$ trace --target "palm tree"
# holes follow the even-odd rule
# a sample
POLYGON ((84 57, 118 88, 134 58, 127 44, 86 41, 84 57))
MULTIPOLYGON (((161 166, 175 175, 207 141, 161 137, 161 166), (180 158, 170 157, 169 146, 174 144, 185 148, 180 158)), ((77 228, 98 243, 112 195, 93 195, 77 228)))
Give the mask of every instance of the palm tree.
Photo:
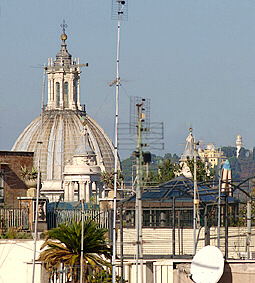
MULTIPOLYGON (((104 170, 101 174, 100 178, 102 183, 106 184, 109 189, 114 189, 114 171, 109 172, 105 171, 104 170)), ((121 187, 121 185, 124 179, 123 172, 118 170, 117 173, 117 188, 121 187)))
MULTIPOLYGON (((40 253, 38 260, 46 263, 46 268, 51 271, 59 267, 61 262, 65 265, 77 266, 80 264, 81 250, 81 243, 82 223, 73 221, 71 223, 59 224, 59 227, 49 230, 46 234, 46 239, 41 249, 47 248, 40 253)), ((104 266, 110 264, 107 260, 111 258, 112 253, 111 249, 108 245, 106 237, 107 229, 98 227, 98 223, 90 220, 84 221, 84 257, 83 261, 85 266, 85 272, 88 265, 94 266, 99 265, 104 266)), ((74 282, 78 279, 77 269, 76 274, 74 282)))

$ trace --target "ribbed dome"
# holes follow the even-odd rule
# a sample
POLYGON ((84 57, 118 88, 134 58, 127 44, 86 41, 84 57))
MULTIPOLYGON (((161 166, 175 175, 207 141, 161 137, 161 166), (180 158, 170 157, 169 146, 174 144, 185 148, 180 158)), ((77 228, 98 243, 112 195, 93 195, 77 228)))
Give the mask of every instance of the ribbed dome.
POLYGON ((91 156, 95 155, 95 154, 90 144, 87 132, 88 130, 86 126, 86 132, 84 136, 83 135, 81 141, 79 145, 76 149, 74 153, 74 156, 91 156))
MULTIPOLYGON (((53 62, 49 60, 47 71, 48 79, 48 84, 46 89, 48 90, 48 100, 47 105, 43 113, 43 120, 40 116, 33 120, 18 138, 12 149, 14 151, 29 151, 34 152, 34 166, 37 167, 38 163, 38 147, 40 143, 41 123, 42 120, 42 135, 41 158, 42 190, 45 195, 51 198, 52 201, 59 199, 60 195, 64 193, 63 184, 65 166, 70 164, 75 156, 82 161, 83 155, 94 158, 90 165, 96 164, 95 171, 111 171, 114 167, 114 148, 110 139, 99 125, 83 111, 80 102, 80 76, 81 72, 80 68, 88 64, 77 64, 67 50, 65 42, 67 38, 65 31, 67 25, 63 21, 63 33, 61 37, 62 42, 60 51, 53 62), (86 141, 84 139, 84 127, 87 130, 86 141)), ((90 170, 81 170, 74 164, 77 172, 90 172, 90 170)), ((76 175, 73 180, 68 179, 69 182, 77 182, 76 175)))
MULTIPOLYGON (((83 137, 82 133, 83 127, 83 123, 80 118, 82 116, 86 117, 84 120, 87 124, 89 143, 97 158, 97 163, 101 168, 101 170, 112 170, 114 167, 114 148, 110 139, 101 127, 91 118, 83 112, 78 113, 74 111, 68 110, 56 111, 58 110, 52 110, 48 111, 44 111, 43 117, 41 161, 42 180, 61 180, 61 173, 63 170, 65 165, 70 161, 80 144, 83 137)), ((41 119, 41 115, 31 122, 19 137, 11 150, 18 151, 31 151, 35 153, 34 164, 37 168, 38 156, 38 147, 40 139, 41 119)))

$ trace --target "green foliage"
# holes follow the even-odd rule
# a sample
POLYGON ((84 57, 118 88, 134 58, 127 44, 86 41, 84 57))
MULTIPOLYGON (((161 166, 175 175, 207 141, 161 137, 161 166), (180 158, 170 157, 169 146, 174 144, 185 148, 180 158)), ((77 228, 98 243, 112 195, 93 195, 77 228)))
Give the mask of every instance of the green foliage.
MULTIPOLYGON (((46 268, 51 271, 55 268, 58 268, 62 261, 65 265, 70 265, 72 266, 80 264, 81 250, 81 245, 82 223, 73 221, 71 223, 59 224, 59 228, 54 228, 46 232, 46 239, 41 249, 48 247, 40 253, 38 260, 46 262, 46 268)), ((107 229, 98 227, 98 223, 90 220, 84 221, 84 256, 83 260, 85 266, 90 265, 108 265, 107 259, 111 258, 112 253, 111 249, 108 245, 106 237, 107 229)))
POLYGON ((173 164, 171 160, 172 159, 165 159, 158 167, 158 172, 156 173, 152 171, 149 172, 148 181, 148 185, 154 185, 158 184, 163 183, 176 177, 176 174, 180 171, 180 167, 179 164, 173 164))
POLYGON ((32 239, 32 237, 31 233, 23 231, 22 232, 20 228, 18 228, 11 227, 6 230, 2 231, 0 231, 0 239, 32 239))
POLYGON ((123 172, 125 182, 130 182, 132 179, 132 169, 133 165, 136 160, 136 158, 132 156, 128 158, 123 160, 121 163, 121 167, 123 172))
POLYGON ((95 196, 92 196, 90 199, 90 204, 89 202, 88 208, 91 210, 95 210, 99 211, 99 205, 97 203, 95 196))
MULTIPOLYGON (((100 178, 103 183, 107 185, 108 188, 113 189, 114 189, 114 171, 109 172, 105 171, 104 171, 102 172, 101 173, 100 178)), ((124 177, 122 171, 117 170, 117 188, 120 188, 122 181, 123 183, 124 177)))
MULTIPOLYGON (((196 163, 197 181, 199 182, 204 181, 208 181, 212 179, 215 174, 215 171, 212 170, 206 166, 204 162, 202 162, 199 158, 198 160, 197 158, 196 163)), ((193 179, 194 177, 194 158, 191 159, 188 157, 186 162, 192 174, 193 179)))
POLYGON ((224 154, 228 159, 230 163, 232 171, 232 178, 233 180, 246 179, 255 175, 255 154, 253 150, 252 153, 249 149, 241 148, 238 159, 236 156, 236 148, 234 147, 223 147, 222 150, 224 154))
POLYGON ((175 173, 178 171, 177 166, 171 163, 171 159, 167 159, 161 164, 163 165, 159 165, 159 171, 158 175, 159 183, 163 183, 176 177, 175 173))
MULTIPOLYGON (((154 155, 156 154, 151 154, 151 162, 149 166, 149 174, 148 181, 150 184, 154 184, 159 182, 158 177, 157 179, 158 175, 159 166, 164 164, 165 161, 169 159, 169 161, 170 159, 172 164, 178 164, 179 162, 179 158, 175 153, 172 157, 172 154, 168 153, 167 153, 163 156, 165 157, 159 156, 154 155)), ((135 166, 133 169, 133 164, 136 164, 136 158, 132 156, 123 160, 121 163, 125 182, 131 182, 132 180, 132 167, 135 174, 135 166)))
POLYGON ((33 180, 37 178, 38 172, 36 168, 32 167, 32 169, 30 170, 25 166, 23 167, 22 165, 21 168, 20 172, 21 176, 25 179, 32 180, 33 178, 33 180))
MULTIPOLYGON (((89 278, 88 282, 95 283, 99 282, 106 283, 111 283, 112 281, 112 273, 106 270, 98 270, 100 271, 96 271, 93 275, 89 276, 89 278)), ((121 278, 120 276, 116 275, 116 282, 121 282, 121 278)), ((123 282, 128 282, 127 280, 123 280, 123 282)))

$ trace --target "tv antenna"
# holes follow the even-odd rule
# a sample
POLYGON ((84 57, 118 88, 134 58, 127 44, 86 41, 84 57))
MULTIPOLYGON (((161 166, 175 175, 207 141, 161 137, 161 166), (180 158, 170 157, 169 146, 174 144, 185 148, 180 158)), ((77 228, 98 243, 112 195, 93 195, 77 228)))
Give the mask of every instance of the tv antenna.
POLYGON ((35 225, 34 240, 33 259, 33 264, 32 279, 32 283, 36 282, 35 281, 35 270, 36 252, 36 248, 38 233, 38 215, 39 199, 40 195, 41 173, 41 152, 42 142, 43 122, 44 107, 45 87, 45 81, 47 68, 45 64, 44 66, 43 77, 43 82, 42 99, 41 112, 40 131, 40 138, 38 142, 38 150, 37 173, 37 188, 36 195, 35 214, 35 225))
POLYGON ((117 206, 117 185, 118 163, 118 127, 119 105, 119 88, 120 84, 119 67, 120 44, 120 24, 121 20, 127 20, 127 1, 112 0, 112 19, 118 21, 117 38, 117 49, 116 74, 116 78, 113 83, 116 85, 116 100, 115 123, 115 132, 114 155, 114 187, 113 210, 113 244, 112 267, 112 283, 115 283, 116 279, 116 228, 117 206))
POLYGON ((162 141, 164 136, 163 133, 163 122, 151 122, 150 114, 151 104, 151 98, 144 98, 136 96, 130 96, 130 114, 129 123, 120 123, 119 128, 119 141, 120 139, 119 146, 123 149, 132 149, 136 148, 137 144, 137 105, 142 103, 141 113, 143 113, 143 120, 142 127, 143 125, 142 136, 142 147, 147 150, 152 149, 156 150, 160 150, 164 149, 164 145, 162 141))

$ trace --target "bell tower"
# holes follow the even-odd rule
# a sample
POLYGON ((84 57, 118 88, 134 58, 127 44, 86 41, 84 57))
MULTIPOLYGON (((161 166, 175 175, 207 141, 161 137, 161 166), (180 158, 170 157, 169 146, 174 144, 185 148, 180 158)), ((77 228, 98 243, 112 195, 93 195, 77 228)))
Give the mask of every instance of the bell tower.
POLYGON ((68 52, 66 43, 67 37, 65 30, 68 27, 64 20, 61 25, 63 33, 62 32, 61 39, 62 41, 61 48, 54 61, 49 58, 48 63, 47 71, 48 77, 48 100, 46 110, 68 110, 81 111, 82 109, 80 102, 80 76, 81 72, 80 68, 84 66, 88 66, 88 64, 79 64, 79 58, 77 63, 73 58, 72 55, 68 52))

